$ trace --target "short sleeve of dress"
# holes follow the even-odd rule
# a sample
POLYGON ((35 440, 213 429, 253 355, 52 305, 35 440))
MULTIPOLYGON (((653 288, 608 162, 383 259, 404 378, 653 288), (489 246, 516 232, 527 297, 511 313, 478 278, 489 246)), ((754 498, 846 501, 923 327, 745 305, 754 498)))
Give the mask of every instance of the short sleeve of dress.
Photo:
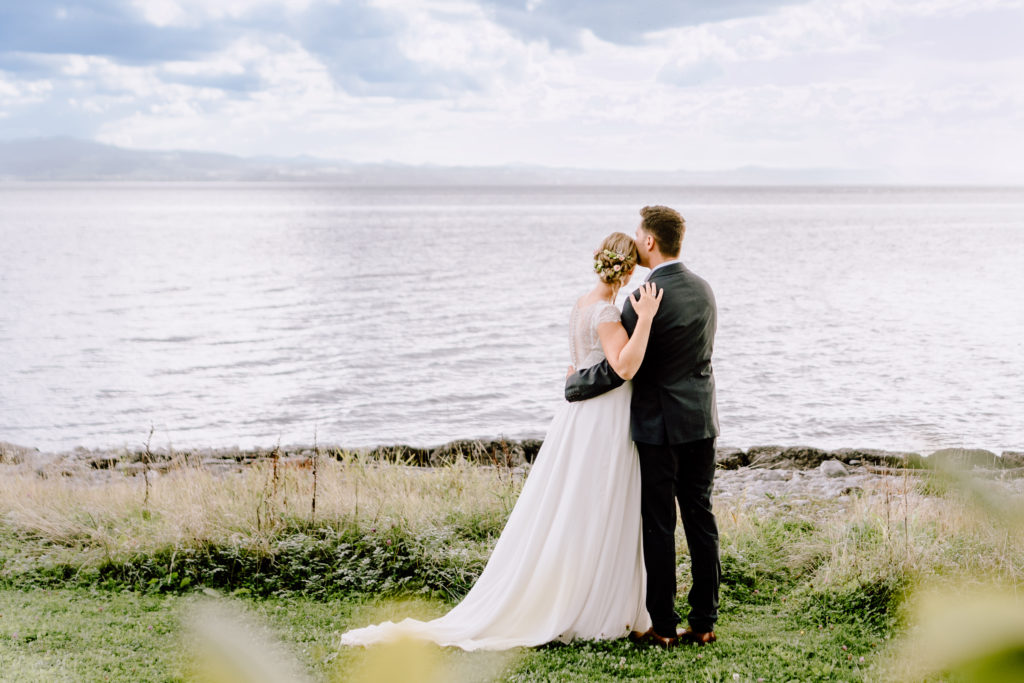
POLYGON ((612 322, 619 322, 621 318, 621 314, 618 308, 613 305, 609 304, 600 309, 597 315, 596 324, 612 322))

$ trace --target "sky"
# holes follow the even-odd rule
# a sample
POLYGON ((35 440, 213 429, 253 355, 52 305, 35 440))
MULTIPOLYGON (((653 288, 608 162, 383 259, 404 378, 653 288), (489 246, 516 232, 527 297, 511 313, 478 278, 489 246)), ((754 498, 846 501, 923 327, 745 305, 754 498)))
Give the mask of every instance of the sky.
POLYGON ((248 156, 311 156, 355 161, 450 165, 533 165, 630 170, 715 170, 751 166, 880 170, 895 181, 1024 182, 1024 0, 77 0, 0 0, 0 140, 68 135, 131 148, 208 150, 248 156))

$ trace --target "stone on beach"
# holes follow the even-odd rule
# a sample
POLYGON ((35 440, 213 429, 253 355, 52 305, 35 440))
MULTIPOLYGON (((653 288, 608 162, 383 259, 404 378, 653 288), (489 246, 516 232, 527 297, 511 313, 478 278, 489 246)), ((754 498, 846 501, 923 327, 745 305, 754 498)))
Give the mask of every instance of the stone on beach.
POLYGON ((39 449, 21 446, 7 442, 0 442, 0 463, 11 464, 19 464, 39 454, 39 449))
POLYGON ((772 446, 755 446, 748 449, 747 454, 747 464, 751 467, 767 467, 777 464, 780 456, 785 449, 784 447, 771 445, 772 446))
POLYGON ((761 481, 789 481, 793 475, 791 471, 788 470, 773 469, 769 470, 754 470, 754 478, 761 481))
POLYGON ((742 449, 726 447, 716 448, 716 465, 718 469, 735 470, 749 464, 749 459, 746 453, 742 449))
POLYGON ((787 464, 799 469, 810 469, 818 466, 824 461, 830 458, 831 454, 827 451, 812 447, 805 446, 786 448, 780 456, 787 464))
POLYGON ((918 453, 902 451, 892 451, 870 448, 840 448, 831 452, 831 457, 848 464, 855 460, 859 464, 900 468, 919 468, 924 466, 922 457, 918 453))
POLYGON ((826 460, 820 464, 819 469, 825 476, 833 478, 847 476, 848 472, 843 463, 837 460, 826 460))
POLYGON ((453 463, 461 459, 477 464, 515 467, 528 463, 523 445, 516 441, 502 440, 491 441, 469 440, 461 440, 447 443, 431 452, 428 460, 431 466, 439 466, 453 463))
POLYGON ((1005 468, 1020 468, 1024 467, 1024 452, 1012 451, 1003 451, 1000 457, 1002 466, 1005 468))
POLYGON ((759 468, 786 469, 811 469, 817 467, 824 461, 834 457, 829 451, 809 446, 786 447, 778 446, 756 446, 749 449, 746 455, 747 465, 759 468))

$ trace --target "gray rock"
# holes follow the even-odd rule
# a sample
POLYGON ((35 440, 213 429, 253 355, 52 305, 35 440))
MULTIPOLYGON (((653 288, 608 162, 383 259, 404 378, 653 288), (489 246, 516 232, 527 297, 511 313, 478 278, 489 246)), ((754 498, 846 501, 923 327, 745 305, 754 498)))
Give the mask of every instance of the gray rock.
POLYGON ((510 473, 514 481, 523 481, 528 476, 530 465, 523 465, 511 469, 510 473))
POLYGON ((911 452, 895 451, 889 451, 880 449, 860 448, 843 448, 832 451, 831 456, 843 462, 848 463, 855 460, 867 465, 902 468, 923 468, 923 460, 919 454, 911 452))
POLYGON ((742 449, 736 448, 723 447, 716 449, 716 468, 726 470, 735 470, 748 464, 748 459, 747 455, 742 449))
POLYGON ((805 446, 786 448, 781 454, 781 458, 791 464, 792 467, 807 469, 818 467, 824 461, 830 458, 830 453, 824 450, 812 447, 805 446))
POLYGON ((280 467, 288 467, 294 469, 310 469, 312 466, 312 460, 315 453, 311 453, 309 456, 301 455, 291 455, 280 458, 278 463, 280 467))
POLYGON ((832 478, 848 476, 848 472, 843 463, 837 460, 826 460, 820 464, 819 469, 825 476, 832 478))
POLYGON ((6 442, 0 442, 0 464, 20 464, 27 461, 31 457, 39 453, 38 449, 21 446, 6 442))
POLYGON ((526 439, 521 442, 525 460, 529 463, 533 463, 543 443, 541 439, 526 439))
POLYGON ((487 453, 485 442, 477 440, 458 440, 446 444, 430 452, 428 456, 429 465, 437 467, 451 464, 461 459, 476 464, 487 461, 487 453))
POLYGON ((434 449, 413 447, 405 445, 395 445, 378 447, 368 452, 370 457, 388 462, 411 465, 434 465, 433 457, 434 449))
POLYGON ((93 469, 101 470, 114 469, 119 461, 118 457, 111 454, 106 454, 86 460, 86 464, 93 469))
POLYGON ((488 442, 476 440, 461 440, 448 443, 430 452, 427 462, 432 466, 442 466, 456 461, 461 458, 475 464, 509 467, 515 467, 527 463, 523 445, 515 441, 501 440, 488 442))
POLYGON ((1017 468, 1024 467, 1024 452, 1012 451, 1003 451, 1001 455, 1001 465, 1006 468, 1017 468))
POLYGON ((756 446, 751 448, 747 452, 748 466, 752 467, 763 468, 772 467, 777 465, 785 448, 781 446, 756 446))
POLYGON ((128 463, 122 463, 116 468, 127 476, 133 476, 144 473, 145 468, 145 464, 137 462, 132 462, 128 463))
POLYGON ((499 439, 489 443, 487 447, 487 459, 484 463, 504 467, 515 467, 520 466, 529 462, 526 457, 525 450, 521 442, 504 439, 499 439))
POLYGON ((766 485, 760 484, 751 484, 743 489, 742 493, 746 496, 747 499, 753 500, 764 496, 767 491, 766 485))
MULTIPOLYGON (((129 462, 144 462, 148 461, 153 462, 168 460, 175 457, 176 453, 165 447, 159 447, 157 448, 151 448, 148 454, 144 449, 136 449, 125 452, 123 458, 129 462)), ((98 454, 101 457, 116 457, 120 459, 122 457, 109 452, 98 454)))
POLYGON ((33 469, 36 475, 41 478, 62 477, 68 477, 87 474, 86 470, 81 463, 77 462, 73 459, 69 459, 55 454, 40 454, 32 459, 32 463, 33 469))
POLYGON ((102 471, 114 469, 127 475, 132 476, 148 471, 151 474, 158 472, 162 473, 166 473, 173 469, 178 469, 183 464, 179 461, 163 460, 148 463, 144 462, 132 462, 118 461, 114 468, 96 468, 102 471))
POLYGON ((755 478, 763 482, 766 481, 789 481, 792 477, 792 473, 787 470, 765 469, 767 470, 758 470, 755 474, 755 478))

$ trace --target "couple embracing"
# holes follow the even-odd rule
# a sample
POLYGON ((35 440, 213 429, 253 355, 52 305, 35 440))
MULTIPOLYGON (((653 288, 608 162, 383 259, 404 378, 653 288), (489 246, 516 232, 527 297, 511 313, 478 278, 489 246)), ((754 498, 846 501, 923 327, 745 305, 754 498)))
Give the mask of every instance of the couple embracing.
POLYGON ((718 423, 711 360, 716 324, 716 306, 710 286, 677 259, 686 225, 680 213, 662 205, 643 208, 634 239, 620 232, 608 236, 595 254, 596 286, 576 302, 570 318, 570 349, 572 361, 565 387, 566 404, 556 413, 517 501, 482 574, 464 599, 444 616, 429 622, 407 619, 349 631, 342 636, 343 645, 367 645, 410 637, 469 650, 535 646, 555 641, 623 638, 669 648, 680 643, 706 644, 715 640, 720 572, 717 528, 711 505, 718 423), (675 536, 677 502, 693 567, 687 628, 677 630, 675 536), (646 282, 627 298, 621 312, 612 304, 638 263, 652 270, 646 282))

